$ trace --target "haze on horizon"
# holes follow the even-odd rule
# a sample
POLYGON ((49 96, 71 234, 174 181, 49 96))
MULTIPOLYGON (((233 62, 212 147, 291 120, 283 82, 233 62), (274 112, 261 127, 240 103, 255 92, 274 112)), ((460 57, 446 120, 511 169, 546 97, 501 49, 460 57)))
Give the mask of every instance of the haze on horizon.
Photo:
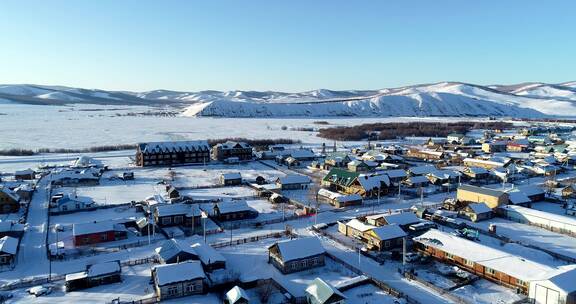
POLYGON ((416 0, 399 2, 367 1, 361 4, 344 1, 295 1, 285 2, 253 1, 241 3, 233 0, 196 2, 186 1, 70 1, 2 1, 0 5, 0 33, 3 41, 0 50, 0 84, 22 83, 116 90, 143 91, 161 89, 185 91, 216 90, 268 90, 294 92, 323 88, 336 90, 353 89, 375 89, 444 81, 459 81, 480 84, 509 84, 533 81, 556 83, 574 80, 575 69, 573 30, 576 26, 575 1, 494 1, 468 2, 451 0, 439 2, 416 0))

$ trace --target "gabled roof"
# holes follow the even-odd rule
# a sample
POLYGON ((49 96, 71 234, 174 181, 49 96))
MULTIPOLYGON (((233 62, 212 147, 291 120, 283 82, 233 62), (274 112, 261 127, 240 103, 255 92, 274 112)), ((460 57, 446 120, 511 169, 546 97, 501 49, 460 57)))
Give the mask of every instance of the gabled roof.
POLYGON ((394 224, 390 225, 386 225, 378 227, 371 229, 374 234, 381 240, 383 241, 397 238, 404 237, 407 235, 398 225, 394 224))
POLYGON ((308 176, 296 174, 291 174, 281 177, 280 176, 277 180, 278 183, 286 185, 287 184, 307 184, 312 182, 310 178, 308 176))
POLYGON ((126 231, 125 226, 118 223, 118 221, 112 220, 106 220, 108 221, 97 222, 79 223, 73 224, 72 230, 74 236, 90 234, 97 233, 112 231, 126 231))
POLYGON ((475 214, 489 213, 492 211, 486 204, 482 203, 470 203, 467 207, 471 209, 475 214))
POLYGON ((226 263, 226 258, 216 250, 202 240, 204 239, 197 235, 190 239, 190 241, 192 244, 192 248, 197 254, 200 259, 204 265, 210 265, 216 263, 222 262, 226 263))
POLYGON ((458 190, 462 190, 481 194, 490 196, 499 197, 506 193, 502 192, 504 191, 500 191, 488 188, 480 187, 475 186, 466 184, 463 184, 458 187, 458 190))
POLYGON ((402 212, 404 213, 389 214, 385 214, 382 216, 389 225, 393 224, 402 225, 407 225, 420 222, 420 220, 414 213, 410 212, 402 212))
POLYGON ((289 240, 280 241, 274 244, 269 247, 270 248, 277 246, 279 252, 284 262, 291 261, 322 254, 326 252, 319 239, 315 237, 307 237, 305 238, 301 238, 289 240))
POLYGON ((385 170, 380 172, 387 175, 391 178, 402 178, 407 176, 407 174, 405 170, 401 169, 397 169, 393 170, 385 170))
POLYGON ((7 187, 3 185, 0 185, 0 192, 4 193, 7 196, 15 201, 19 201, 20 197, 13 191, 11 190, 7 187))
MULTIPOLYGON (((256 212, 256 210, 250 207, 247 203, 248 202, 241 200, 243 201, 227 201, 221 202, 216 204, 220 213, 223 214, 238 212, 245 211, 252 211, 256 212)), ((208 209, 204 207, 203 205, 203 209, 208 209)))
POLYGON ((174 204, 160 204, 156 205, 157 214, 161 217, 165 216, 180 215, 190 216, 194 215, 195 216, 199 216, 201 211, 197 204, 189 204, 178 203, 174 204))
POLYGON ((161 257, 162 260, 166 261, 176 256, 182 252, 195 256, 197 256, 196 251, 191 247, 191 243, 181 240, 173 239, 173 238, 163 242, 162 245, 155 250, 157 254, 161 257))
POLYGON ((345 187, 349 187, 355 180, 359 175, 359 173, 347 171, 347 170, 336 168, 332 168, 328 173, 323 179, 323 181, 328 182, 336 183, 337 184, 345 187))
POLYGON ((182 263, 176 264, 165 264, 156 266, 152 269, 155 273, 157 284, 160 286, 162 286, 174 283, 198 279, 205 279, 205 274, 200 261, 187 261, 182 263))
POLYGON ((249 302, 251 300, 243 289, 237 286, 235 286, 225 294, 225 297, 229 304, 235 304, 238 300, 243 299, 249 302))
POLYGON ((409 172, 414 175, 422 175, 427 174, 437 169, 434 166, 430 165, 424 165, 426 166, 422 166, 412 167, 408 169, 409 172))
POLYGON ((205 151, 210 150, 210 147, 206 141, 177 141, 173 142, 157 142, 139 143, 138 145, 140 150, 144 153, 150 153, 173 152, 196 151, 200 150, 205 151))
POLYGON ((328 302, 332 297, 336 297, 340 299, 347 299, 339 290, 332 286, 327 283, 320 278, 316 278, 305 290, 308 295, 315 299, 316 303, 330 303, 328 302))
POLYGON ((0 252, 6 253, 9 254, 14 255, 17 253, 19 240, 16 238, 8 236, 3 236, 5 237, 0 238, 0 252))
POLYGON ((242 179, 241 173, 237 172, 234 172, 230 173, 224 173, 220 176, 226 180, 235 179, 242 179))
POLYGON ((377 227, 370 225, 364 223, 357 219, 352 219, 346 223, 346 226, 348 226, 355 230, 362 232, 365 232, 375 228, 377 227))
POLYGON ((472 241, 435 229, 431 229, 422 235, 413 240, 418 242, 479 264, 507 274, 521 280, 530 281, 540 278, 545 274, 554 271, 552 267, 528 260, 523 258, 495 248, 472 241))
POLYGON ((363 174, 359 175, 357 178, 358 183, 367 191, 374 189, 376 189, 381 188, 383 183, 386 187, 390 186, 390 180, 388 176, 389 175, 374 173, 376 174, 369 174, 371 175, 363 174))

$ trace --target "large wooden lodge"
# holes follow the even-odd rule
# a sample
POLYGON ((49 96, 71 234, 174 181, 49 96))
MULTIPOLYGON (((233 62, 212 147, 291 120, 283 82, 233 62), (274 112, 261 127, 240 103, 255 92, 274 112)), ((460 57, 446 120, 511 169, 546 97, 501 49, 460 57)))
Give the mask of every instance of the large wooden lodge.
POLYGON ((210 147, 206 141, 178 141, 176 142, 159 142, 139 143, 137 147, 136 158, 136 165, 141 166, 169 166, 183 164, 205 163, 210 161, 210 147))

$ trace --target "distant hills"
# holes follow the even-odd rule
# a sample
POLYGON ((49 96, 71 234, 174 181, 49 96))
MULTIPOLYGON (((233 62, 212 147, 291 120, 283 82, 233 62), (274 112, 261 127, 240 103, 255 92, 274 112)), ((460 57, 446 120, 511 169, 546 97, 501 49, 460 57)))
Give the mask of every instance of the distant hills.
POLYGON ((250 117, 338 117, 342 116, 369 117, 412 116, 486 116, 536 118, 555 116, 568 117, 576 117, 576 82, 568 82, 559 84, 527 83, 512 85, 497 85, 485 86, 456 82, 434 83, 381 90, 356 90, 336 91, 323 89, 298 93, 290 93, 270 91, 231 91, 225 92, 215 91, 183 92, 164 90, 141 92, 94 90, 57 86, 27 85, 0 85, 0 101, 40 105, 90 104, 111 105, 170 106, 180 108, 183 116, 250 117))

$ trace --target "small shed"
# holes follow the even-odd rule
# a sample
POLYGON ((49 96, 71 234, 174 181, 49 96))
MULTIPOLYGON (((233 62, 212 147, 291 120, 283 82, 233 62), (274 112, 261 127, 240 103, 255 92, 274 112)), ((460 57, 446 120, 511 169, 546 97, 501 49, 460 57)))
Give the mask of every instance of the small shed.
POLYGON ((239 172, 236 172, 232 173, 224 173, 220 175, 220 184, 225 186, 238 185, 242 184, 242 177, 240 173, 239 172))
POLYGON ((489 208, 486 204, 482 203, 470 203, 461 211, 461 215, 462 215, 467 218, 474 222, 477 222, 491 218, 493 213, 492 214, 492 209, 489 208))
POLYGON ((346 303, 346 296, 343 294, 336 288, 327 283, 320 278, 316 278, 307 287, 305 291, 308 304, 342 304, 346 303))
POLYGON ((250 303, 250 299, 245 291, 241 287, 237 286, 235 286, 225 294, 224 304, 248 304, 250 303))

